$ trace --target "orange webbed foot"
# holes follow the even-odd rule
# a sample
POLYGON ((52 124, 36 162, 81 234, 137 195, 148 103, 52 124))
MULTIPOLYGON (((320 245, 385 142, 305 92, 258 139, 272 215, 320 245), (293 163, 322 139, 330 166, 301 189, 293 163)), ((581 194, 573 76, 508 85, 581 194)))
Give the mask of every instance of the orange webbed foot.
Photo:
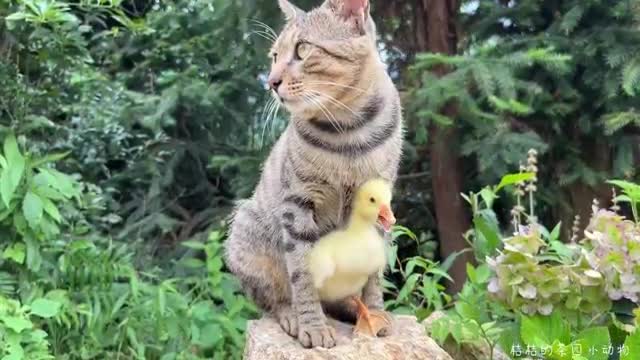
POLYGON ((352 298, 357 305, 357 321, 354 330, 354 334, 361 334, 372 337, 385 336, 391 332, 392 319, 388 312, 376 310, 369 310, 359 297, 352 298))

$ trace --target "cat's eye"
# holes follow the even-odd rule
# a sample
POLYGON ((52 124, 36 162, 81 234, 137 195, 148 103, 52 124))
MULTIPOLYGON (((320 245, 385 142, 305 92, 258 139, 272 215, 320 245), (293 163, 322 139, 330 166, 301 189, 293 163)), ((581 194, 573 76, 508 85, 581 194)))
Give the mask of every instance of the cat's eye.
POLYGON ((301 60, 307 57, 309 54, 311 50, 311 45, 308 43, 304 42, 300 42, 296 45, 295 52, 295 56, 297 60, 301 60))
POLYGON ((371 203, 375 203, 376 201, 374 197, 371 197, 370 200, 371 203))
POLYGON ((277 53, 273 53, 272 56, 272 58, 274 63, 277 62, 277 58, 278 54, 277 53))

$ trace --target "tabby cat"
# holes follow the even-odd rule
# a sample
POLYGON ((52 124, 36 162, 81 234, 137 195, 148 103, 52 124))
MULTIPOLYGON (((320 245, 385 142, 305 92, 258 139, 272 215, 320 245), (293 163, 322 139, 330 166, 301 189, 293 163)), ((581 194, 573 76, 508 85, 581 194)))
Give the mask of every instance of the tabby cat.
MULTIPOLYGON (((327 0, 320 6, 306 13, 286 0, 279 0, 279 4, 287 19, 287 23, 275 42, 270 54, 273 61, 269 81, 272 92, 290 113, 290 123, 274 147, 264 165, 260 181, 252 197, 239 204, 234 214, 225 253, 226 261, 231 271, 239 277, 245 291, 262 309, 276 318, 287 333, 297 338, 304 347, 335 347, 334 329, 328 325, 325 313, 346 320, 354 320, 355 310, 349 300, 331 304, 321 303, 305 265, 306 254, 320 236, 344 224, 348 216, 352 191, 367 180, 377 176, 395 182, 401 154, 403 133, 402 112, 398 93, 386 71, 376 47, 376 28, 369 14, 369 0, 327 0)), ((370 278, 362 294, 365 303, 372 308, 382 309, 382 293, 377 275, 370 278)))

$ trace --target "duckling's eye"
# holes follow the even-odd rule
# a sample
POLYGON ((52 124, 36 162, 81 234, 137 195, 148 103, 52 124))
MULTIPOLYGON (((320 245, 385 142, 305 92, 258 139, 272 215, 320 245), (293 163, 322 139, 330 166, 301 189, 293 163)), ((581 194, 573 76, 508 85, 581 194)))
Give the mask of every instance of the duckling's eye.
POLYGON ((376 202, 375 198, 371 197, 370 200, 371 203, 375 203, 376 202))

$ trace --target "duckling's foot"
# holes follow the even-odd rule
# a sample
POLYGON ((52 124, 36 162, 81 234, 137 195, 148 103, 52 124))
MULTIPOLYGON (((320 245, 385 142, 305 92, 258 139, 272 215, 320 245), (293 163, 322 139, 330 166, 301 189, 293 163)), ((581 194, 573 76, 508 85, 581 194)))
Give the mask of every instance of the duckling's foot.
POLYGON ((359 297, 353 297, 358 307, 358 318, 354 330, 354 334, 361 334, 373 337, 382 336, 386 336, 390 334, 392 325, 392 317, 386 312, 378 310, 369 310, 365 304, 361 301, 359 297))

